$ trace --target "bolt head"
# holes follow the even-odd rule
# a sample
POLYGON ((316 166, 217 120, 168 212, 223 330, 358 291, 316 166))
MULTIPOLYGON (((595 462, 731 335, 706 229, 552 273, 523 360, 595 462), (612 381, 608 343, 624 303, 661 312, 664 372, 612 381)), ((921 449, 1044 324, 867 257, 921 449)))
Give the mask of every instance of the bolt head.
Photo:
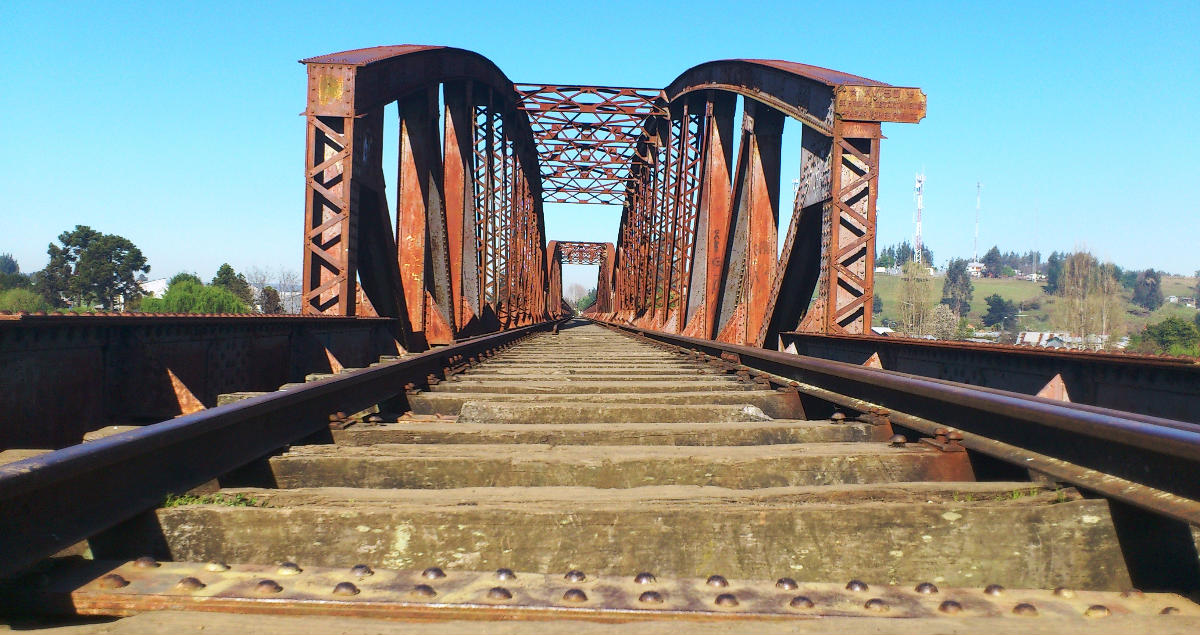
POLYGON ((422 598, 431 598, 436 596, 437 594, 432 586, 425 584, 419 584, 414 586, 411 592, 411 595, 422 598))
POLYGON ((143 556, 136 559, 133 563, 135 567, 142 568, 156 568, 161 565, 151 556, 143 556))
POLYGON ((963 607, 959 602, 951 600, 943 601, 939 606, 939 611, 949 614, 956 614, 962 611, 963 607))
POLYGON ((105 589, 111 589, 122 588, 129 585, 129 581, 120 575, 115 573, 111 573, 101 577, 98 581, 98 586, 105 589))
POLYGON ((784 577, 777 580, 775 584, 776 587, 782 590, 794 590, 798 588, 797 582, 793 579, 788 577, 784 577))
POLYGON ((706 584, 710 586, 715 587, 723 588, 728 586, 728 582, 726 578, 720 575, 712 575, 706 580, 706 584))
POLYGON ((904 447, 907 442, 906 436, 898 434, 894 434, 889 440, 889 445, 893 447, 904 447))
POLYGON ((1100 617, 1107 617, 1111 615, 1111 610, 1106 607, 1107 606, 1096 604, 1098 605, 1092 605, 1087 608, 1084 613, 1085 617, 1093 618, 1100 617))
POLYGON ((796 596, 791 599, 788 606, 795 609, 811 609, 816 605, 808 596, 796 596))
POLYGON ((296 575, 302 572, 302 570, 296 563, 290 562, 281 562, 277 569, 277 574, 287 576, 296 575))
POLYGON ((1145 594, 1141 590, 1135 589, 1127 589, 1129 590, 1122 591, 1120 595, 1122 598, 1131 599, 1145 599, 1145 594))
POLYGON ((922 582, 915 587, 915 592, 922 594, 935 594, 939 592, 938 587, 932 583, 928 582, 922 582))
POLYGON ((496 570, 495 574, 498 579, 503 580, 511 580, 516 579, 517 576, 515 574, 511 569, 507 568, 501 568, 496 570))
POLYGON ((229 570, 230 566, 224 563, 218 562, 210 562, 205 565, 205 570, 212 572, 223 572, 229 570))
POLYGON ((570 570, 563 576, 566 581, 578 583, 586 580, 586 574, 579 570, 570 570))
POLYGON ((337 584, 332 591, 333 595, 346 596, 351 596, 356 595, 361 592, 358 587, 352 583, 347 581, 344 581, 337 584))
POLYGON ((567 602, 578 603, 586 602, 588 599, 586 593, 582 590, 577 588, 573 588, 566 591, 563 596, 563 600, 567 602))
POLYGON ((1065 587, 1058 587, 1053 590, 1053 594, 1056 596, 1068 599, 1074 598, 1075 594, 1073 590, 1069 588, 1065 587))
POLYGON ((652 573, 646 572, 641 572, 634 578, 634 582, 638 584, 652 584, 656 582, 656 577, 652 573))
POLYGON ((864 592, 870 589, 867 584, 858 580, 852 580, 845 585, 845 589, 854 592, 864 592))
POLYGON ((1038 615, 1038 611, 1034 605, 1029 603, 1020 603, 1013 608, 1012 613, 1020 616, 1033 617, 1038 615))
POLYGON ((508 600, 512 599, 512 594, 507 588, 496 586, 498 587, 492 587, 487 593, 487 598, 493 600, 508 600))
POLYGON ((424 570, 421 575, 427 579, 438 579, 446 577, 446 575, 442 569, 438 567, 429 567, 424 570))
POLYGON ((868 610, 879 612, 887 612, 889 608, 888 604, 881 598, 871 598, 864 603, 864 608, 868 610))
POLYGON ((662 594, 656 591, 646 591, 639 595, 638 602, 645 603, 661 604, 664 600, 662 594))
POLYGON ((846 415, 840 411, 832 414, 830 418, 833 422, 837 423, 841 423, 845 421, 846 415))
POLYGON ((998 596, 1004 593, 1006 589, 1002 585, 996 584, 991 584, 986 586, 983 592, 987 595, 994 596, 998 596))
POLYGON ((361 578, 373 575, 374 573, 371 567, 365 564, 358 564, 351 568, 350 573, 356 577, 361 578))
POLYGON ((176 589, 183 591, 193 591, 205 588, 206 585, 196 578, 188 576, 181 579, 175 586, 176 589))
POLYGON ((259 594, 274 594, 282 591, 283 587, 273 580, 267 579, 261 579, 255 586, 254 591, 259 594))
POLYGON ((724 593, 717 596, 714 602, 717 606, 727 608, 738 607, 739 602, 735 595, 730 593, 724 593))
POLYGON ((1164 608, 1160 611, 1160 615, 1175 615, 1180 613, 1180 609, 1173 606, 1169 606, 1164 608))

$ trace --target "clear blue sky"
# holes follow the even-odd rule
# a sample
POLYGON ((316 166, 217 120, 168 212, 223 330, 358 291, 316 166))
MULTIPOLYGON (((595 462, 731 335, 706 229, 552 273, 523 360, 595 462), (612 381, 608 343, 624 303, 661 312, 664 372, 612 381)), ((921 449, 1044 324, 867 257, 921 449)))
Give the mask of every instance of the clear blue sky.
MULTIPOLYGON (((11 3, 4 8, 0 56, 7 72, 0 96, 0 180, 7 199, 0 215, 0 252, 13 252, 25 272, 44 267, 48 242, 77 223, 128 237, 143 249, 157 278, 188 269, 210 278, 218 265, 301 268, 305 72, 299 58, 353 48, 398 43, 442 44, 471 49, 489 57, 515 81, 663 86, 693 64, 721 58, 779 58, 834 68, 898 85, 920 86, 928 96, 928 117, 918 125, 885 124, 882 153, 879 246, 912 238, 912 175, 923 167, 927 175, 925 237, 940 266, 950 256, 971 256, 976 181, 984 182, 980 248, 1066 250, 1082 245, 1124 266, 1188 273, 1200 268, 1200 131, 1200 3, 1009 2, 1005 3, 763 3, 753 8, 734 2, 564 2, 528 8, 501 2, 327 3, 11 3)), ((617 215, 602 208, 550 205, 546 213, 550 239, 614 240, 617 215)))

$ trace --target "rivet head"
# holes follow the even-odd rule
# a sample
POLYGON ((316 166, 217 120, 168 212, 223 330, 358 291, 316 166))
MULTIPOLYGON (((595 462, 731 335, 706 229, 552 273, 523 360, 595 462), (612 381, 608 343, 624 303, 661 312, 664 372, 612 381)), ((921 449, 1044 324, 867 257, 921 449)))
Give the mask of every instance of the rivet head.
POLYGON ((889 610, 888 604, 881 598, 871 598, 864 603, 864 609, 880 612, 885 612, 889 610))
POLYGON ((273 580, 267 579, 262 579, 255 585, 254 592, 261 594, 272 594, 281 592, 284 588, 273 580))
POLYGON ((776 587, 782 590, 794 590, 798 588, 797 582, 791 578, 785 577, 777 580, 775 584, 776 587))
POLYGON ((430 585, 424 584, 418 584, 412 588, 411 594, 417 597, 427 598, 431 598, 437 595, 436 591, 430 585))
POLYGON ((659 604, 663 603, 664 599, 661 593, 654 591, 646 591, 639 595, 638 602, 659 604))
POLYGON ((218 562, 209 562, 204 567, 207 571, 214 572, 221 572, 229 570, 230 566, 224 563, 218 562))
POLYGON ((1131 599, 1145 599, 1145 594, 1141 590, 1135 589, 1127 589, 1129 590, 1122 591, 1120 595, 1122 598, 1131 599))
POLYGON ((807 596, 797 596, 790 599, 789 605, 791 608, 800 609, 810 609, 815 606, 814 602, 807 596))
POLYGON ((845 414, 841 412, 835 412, 830 417, 831 421, 839 423, 844 422, 846 418, 845 414))
POLYGON ((281 562, 277 569, 277 574, 287 576, 292 575, 296 575, 302 572, 302 570, 296 563, 290 562, 281 562))
POLYGON ((739 601, 734 594, 726 593, 717 596, 714 602, 717 606, 724 607, 735 607, 739 605, 739 601))
POLYGON ((175 586, 175 588, 184 591, 193 591, 205 588, 206 585, 196 578, 188 576, 181 579, 175 586))
POLYGON ((868 590, 869 588, 867 584, 861 581, 857 580, 852 580, 845 585, 845 589, 854 592, 863 592, 868 590))
POLYGON ((113 589, 120 588, 130 585, 129 581, 118 574, 111 573, 101 577, 98 581, 98 586, 107 589, 113 589))
POLYGON ((356 595, 361 592, 358 587, 352 583, 347 581, 344 581, 337 584, 332 591, 333 595, 348 596, 356 595))
POLYGON ((135 567, 142 568, 155 568, 161 566, 153 557, 147 556, 143 556, 136 559, 133 563, 135 567))
POLYGON ((1105 605, 1090 605, 1084 612, 1084 616, 1093 618, 1098 617, 1107 617, 1111 615, 1111 610, 1106 607, 1105 605))
POLYGON ((985 594, 993 596, 997 596, 1001 595, 1005 592, 1005 588, 1001 585, 997 584, 991 584, 986 586, 984 590, 985 594))
POLYGON ((586 574, 579 570, 569 570, 564 576, 564 580, 571 582, 583 582, 586 578, 586 574))
POLYGON ((511 580, 516 579, 516 575, 511 569, 507 568, 501 568, 496 570, 495 574, 498 579, 503 580, 511 580))
POLYGON ((963 607, 959 602, 951 600, 943 601, 939 606, 939 611, 949 614, 956 614, 962 611, 963 607))
POLYGON ((487 598, 493 600, 508 600, 512 599, 512 593, 506 588, 497 586, 489 589, 486 595, 487 598))
POLYGON ((641 572, 636 575, 634 582, 638 584, 652 584, 656 582, 656 577, 652 573, 646 572, 641 572))
POLYGON ((889 445, 893 447, 904 447, 907 442, 906 436, 898 434, 894 434, 889 440, 889 445))
POLYGON ((369 566, 364 564, 358 564, 351 568, 350 574, 356 577, 361 578, 373 575, 374 573, 373 569, 369 566))
POLYGON ((1180 609, 1173 606, 1169 606, 1164 608, 1160 611, 1160 615, 1175 615, 1180 613, 1180 609))
POLYGON ((939 592, 938 587, 932 583, 928 582, 922 582, 915 587, 915 592, 922 594, 935 594, 939 592))
POLYGON ((573 588, 566 591, 563 596, 563 601, 578 603, 586 602, 588 598, 586 594, 583 590, 577 588, 573 588))
POLYGON ((723 588, 728 586, 728 582, 726 578, 720 575, 712 575, 706 580, 706 584, 710 586, 723 588))
POLYGON ((1073 590, 1065 587, 1058 587, 1053 590, 1053 594, 1056 596, 1068 599, 1074 598, 1075 594, 1073 590))
POLYGON ((1012 611, 1014 615, 1025 616, 1037 616, 1038 612, 1035 606, 1029 603, 1020 603, 1015 606, 1012 611))
POLYGON ((442 569, 438 567, 429 567, 424 570, 421 575, 427 579, 438 579, 446 577, 446 575, 442 569))

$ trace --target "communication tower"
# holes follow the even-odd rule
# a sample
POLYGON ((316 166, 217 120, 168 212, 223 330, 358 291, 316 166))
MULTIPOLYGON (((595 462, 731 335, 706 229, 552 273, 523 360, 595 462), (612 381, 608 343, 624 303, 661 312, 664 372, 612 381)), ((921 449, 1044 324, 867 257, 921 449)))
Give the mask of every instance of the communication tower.
POLYGON ((923 255, 922 234, 923 190, 923 186, 925 181, 925 176, 922 172, 915 175, 914 197, 916 201, 915 221, 914 252, 914 261, 918 264, 922 264, 923 255))

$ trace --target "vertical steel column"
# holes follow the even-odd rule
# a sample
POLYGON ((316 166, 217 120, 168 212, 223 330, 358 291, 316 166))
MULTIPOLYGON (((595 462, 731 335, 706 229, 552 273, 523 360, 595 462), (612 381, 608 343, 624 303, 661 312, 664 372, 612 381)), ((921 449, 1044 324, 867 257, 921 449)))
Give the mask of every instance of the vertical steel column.
POLYGON ((452 315, 459 334, 463 333, 477 321, 475 306, 478 300, 478 267, 476 263, 474 167, 474 110, 471 81, 446 83, 443 88, 444 116, 444 132, 443 139, 445 210, 448 243, 452 315))
POLYGON ((871 308, 867 305, 873 296, 874 239, 875 235, 880 126, 878 122, 835 121, 832 161, 833 169, 831 185, 834 216, 830 225, 830 249, 825 255, 831 275, 827 277, 825 332, 838 333, 865 333, 870 329, 871 308))
MULTIPOLYGON (((303 314, 355 315, 356 256, 354 247, 357 225, 350 206, 350 185, 353 169, 354 117, 322 116, 311 112, 307 116, 305 243, 303 274, 303 314)), ((310 84, 314 81, 310 72, 310 84)))
POLYGON ((685 335, 703 338, 713 338, 716 332, 721 284, 724 272, 730 230, 732 179, 731 175, 733 118, 737 95, 709 90, 705 96, 704 144, 702 154, 702 176, 700 188, 696 236, 691 275, 688 323, 684 330, 685 335))

